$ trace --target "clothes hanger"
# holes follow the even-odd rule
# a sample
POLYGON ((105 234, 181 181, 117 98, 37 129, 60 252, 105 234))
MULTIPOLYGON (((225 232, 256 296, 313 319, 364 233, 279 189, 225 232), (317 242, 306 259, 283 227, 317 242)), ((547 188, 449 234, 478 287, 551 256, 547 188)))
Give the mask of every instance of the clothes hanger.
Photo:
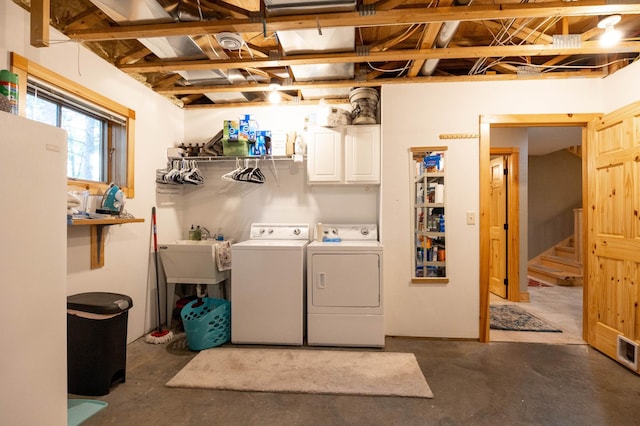
POLYGON ((184 182, 199 185, 204 183, 206 178, 201 174, 199 169, 195 160, 191 160, 189 163, 189 173, 183 177, 184 182))
POLYGON ((253 168, 249 166, 249 160, 245 158, 244 163, 244 168, 243 168, 237 173, 233 176, 234 180, 239 181, 248 181, 249 174, 250 174, 253 169, 253 168))
POLYGON ((235 181, 234 177, 238 172, 242 170, 239 158, 236 158, 236 168, 230 172, 227 173, 221 176, 221 179, 227 181, 235 181))
POLYGON ((255 166, 249 174, 248 178, 248 182, 263 184, 265 181, 265 177, 258 166, 258 159, 256 159, 255 162, 255 166))

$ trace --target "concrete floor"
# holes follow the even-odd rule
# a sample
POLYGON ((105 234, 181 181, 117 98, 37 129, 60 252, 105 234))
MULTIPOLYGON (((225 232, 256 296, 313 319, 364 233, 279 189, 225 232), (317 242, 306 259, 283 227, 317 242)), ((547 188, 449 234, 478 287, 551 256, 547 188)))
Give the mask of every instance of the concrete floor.
POLYGON ((168 388, 163 385, 196 354, 186 348, 183 333, 166 345, 150 345, 139 339, 128 346, 127 382, 113 386, 108 396, 87 398, 108 401, 108 407, 88 420, 86 425, 376 425, 638 425, 640 417, 640 377, 602 354, 584 345, 493 342, 486 344, 469 341, 431 340, 387 337, 385 351, 414 353, 434 394, 434 399, 244 392, 168 388))

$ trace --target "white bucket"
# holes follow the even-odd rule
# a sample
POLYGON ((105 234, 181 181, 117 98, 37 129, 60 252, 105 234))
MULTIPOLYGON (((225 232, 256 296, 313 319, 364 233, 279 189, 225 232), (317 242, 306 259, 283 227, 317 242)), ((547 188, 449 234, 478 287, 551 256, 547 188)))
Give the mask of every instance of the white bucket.
POLYGON ((364 87, 364 88, 351 89, 349 96, 350 102, 353 108, 352 117, 352 124, 376 124, 377 109, 379 100, 379 96, 377 90, 373 88, 364 87))

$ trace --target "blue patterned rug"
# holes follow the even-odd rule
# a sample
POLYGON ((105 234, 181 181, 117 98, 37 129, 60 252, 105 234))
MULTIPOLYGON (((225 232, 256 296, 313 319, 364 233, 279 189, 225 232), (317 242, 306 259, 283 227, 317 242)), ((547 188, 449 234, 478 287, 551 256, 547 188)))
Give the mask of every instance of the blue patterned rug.
POLYGON ((550 325, 519 307, 514 305, 490 305, 490 328, 497 330, 523 331, 546 332, 561 332, 563 331, 550 325))

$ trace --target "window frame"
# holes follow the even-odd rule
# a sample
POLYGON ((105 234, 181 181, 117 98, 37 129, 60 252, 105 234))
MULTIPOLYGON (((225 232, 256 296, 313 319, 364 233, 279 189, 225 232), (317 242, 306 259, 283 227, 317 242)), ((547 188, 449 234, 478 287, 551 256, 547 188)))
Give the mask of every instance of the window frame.
MULTIPOLYGON (((27 99, 27 80, 31 77, 50 85, 60 91, 65 92, 113 113, 119 115, 125 119, 126 133, 126 182, 119 186, 127 198, 134 198, 135 193, 134 186, 135 111, 56 73, 14 52, 10 53, 11 71, 18 75, 19 95, 20 99, 27 99)), ((74 187, 81 187, 88 190, 93 194, 102 194, 110 182, 98 182, 68 178, 67 185, 74 187)), ((25 116, 25 102, 19 102, 19 115, 25 116)), ((111 156, 107 156, 107 170, 110 174, 113 163, 111 156)))

